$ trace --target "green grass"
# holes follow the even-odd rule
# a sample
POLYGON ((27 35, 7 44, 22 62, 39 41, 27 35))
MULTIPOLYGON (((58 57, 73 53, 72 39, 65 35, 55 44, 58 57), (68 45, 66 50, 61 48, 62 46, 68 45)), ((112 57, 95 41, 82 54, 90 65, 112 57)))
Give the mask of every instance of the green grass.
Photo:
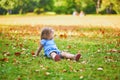
MULTIPOLYGON (((41 27, 32 27, 27 25, 23 26, 9 26, 5 27, 1 24, 0 31, 0 79, 3 80, 120 80, 120 52, 120 31, 119 29, 107 28, 96 28, 98 27, 88 28, 86 28, 70 26, 74 28, 74 31, 78 32, 78 36, 68 36, 65 38, 60 37, 59 34, 56 34, 55 39, 55 41, 59 49, 63 51, 67 51, 71 53, 76 54, 77 52, 81 52, 82 58, 77 62, 70 60, 62 59, 61 61, 57 62, 54 61, 43 56, 43 50, 41 53, 40 57, 33 57, 31 53, 35 51, 36 51, 37 48, 39 43, 39 34, 36 29, 41 29, 41 27), (21 53, 17 56, 14 54, 17 52, 21 53), (21 29, 22 33, 19 32, 21 29), (79 34, 83 34, 84 35, 79 35, 79 34), (26 32, 23 31, 26 30, 26 32)), ((57 29, 57 27, 53 27, 56 31, 56 32, 60 30, 61 29, 57 29)), ((67 31, 61 28, 65 34, 67 35, 67 31)))

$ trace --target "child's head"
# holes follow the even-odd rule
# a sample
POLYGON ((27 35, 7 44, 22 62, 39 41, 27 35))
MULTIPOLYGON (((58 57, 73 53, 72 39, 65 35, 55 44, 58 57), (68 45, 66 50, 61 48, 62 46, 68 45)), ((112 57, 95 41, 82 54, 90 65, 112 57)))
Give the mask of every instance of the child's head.
POLYGON ((41 32, 41 39, 47 39, 48 40, 53 39, 54 35, 54 30, 48 27, 44 28, 43 28, 41 32))

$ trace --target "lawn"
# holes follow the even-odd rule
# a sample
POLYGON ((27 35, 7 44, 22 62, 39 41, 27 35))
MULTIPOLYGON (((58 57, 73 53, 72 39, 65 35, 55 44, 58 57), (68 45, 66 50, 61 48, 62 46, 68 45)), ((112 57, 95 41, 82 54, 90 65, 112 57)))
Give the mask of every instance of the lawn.
MULTIPOLYGON (((69 26, 64 25, 62 20, 65 16, 64 17, 60 19, 58 17, 58 23, 54 25, 55 24, 51 24, 47 23, 50 22, 44 23, 48 16, 44 17, 42 25, 42 19, 38 25, 37 23, 38 21, 33 17, 30 21, 24 22, 23 17, 14 17, 18 19, 17 20, 11 17, 2 16, 0 23, 0 75, 0 79, 3 80, 120 80, 120 49, 120 29, 119 16, 115 18, 112 15, 111 17, 105 16, 99 20, 97 16, 88 16, 92 17, 91 22, 88 17, 86 18, 82 19, 84 23, 81 24, 79 21, 71 23, 69 23, 73 21, 72 20, 66 21, 69 26), (61 61, 57 62, 54 61, 43 56, 43 50, 39 56, 40 57, 35 57, 33 56, 39 44, 40 39, 40 31, 43 26, 44 28, 43 24, 45 25, 46 24, 51 26, 55 31, 55 41, 59 49, 63 51, 67 51, 71 53, 75 54, 79 52, 82 56, 80 60, 77 62, 72 60, 66 59, 62 59, 61 61), (106 20, 112 21, 106 25, 106 24, 106 20), (30 23, 33 18, 34 25, 30 23), (12 23, 10 24, 5 24, 4 20, 5 20, 6 17, 6 23, 12 23), (94 20, 96 22, 95 25, 93 25, 94 20), (14 21, 16 21, 16 24, 14 24, 14 21), (103 23, 99 21, 103 21, 105 23, 103 23), (98 23, 101 25, 97 25, 96 23, 98 23), (108 17, 109 18, 104 18, 104 17, 108 17), (75 23, 77 24, 79 25, 75 25, 75 23), (86 25, 81 25, 84 24, 86 25)), ((53 22, 57 19, 53 17, 53 22)), ((52 19, 52 16, 49 17, 52 19)), ((75 18, 72 19, 75 20, 75 18)))

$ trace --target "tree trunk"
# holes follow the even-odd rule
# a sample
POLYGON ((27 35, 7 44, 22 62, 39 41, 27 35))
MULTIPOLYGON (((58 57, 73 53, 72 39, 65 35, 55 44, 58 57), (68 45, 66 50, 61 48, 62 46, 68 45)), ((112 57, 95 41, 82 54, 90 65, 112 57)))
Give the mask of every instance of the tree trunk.
POLYGON ((99 14, 99 10, 101 6, 102 0, 97 0, 96 5, 96 13, 99 14))

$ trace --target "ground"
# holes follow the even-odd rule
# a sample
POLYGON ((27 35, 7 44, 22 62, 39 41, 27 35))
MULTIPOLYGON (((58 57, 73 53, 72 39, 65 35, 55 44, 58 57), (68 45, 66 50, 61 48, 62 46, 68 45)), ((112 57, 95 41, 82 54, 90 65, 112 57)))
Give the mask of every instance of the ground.
POLYGON ((119 15, 115 15, 111 16, 110 15, 106 16, 107 15, 103 16, 96 16, 88 15, 84 17, 77 16, 73 16, 67 15, 69 16, 63 15, 57 15, 55 16, 0 16, 0 24, 5 24, 16 25, 20 24, 21 25, 29 24, 34 26, 35 25, 40 25, 38 24, 43 25, 65 25, 63 26, 75 25, 90 26, 103 26, 107 27, 105 26, 110 27, 119 27, 120 25, 120 17, 119 15))
POLYGON ((0 79, 3 80, 57 80, 120 80, 120 58, 119 60, 120 54, 120 20, 119 22, 120 16, 87 16, 83 17, 75 16, 0 16, 0 79), (40 57, 34 57, 34 54, 39 44, 40 38, 40 31, 44 25, 48 25, 52 27, 55 31, 55 41, 59 49, 63 51, 67 51, 73 54, 80 53, 81 53, 82 56, 78 62, 72 60, 66 59, 62 59, 61 61, 57 62, 54 61, 45 57, 44 56, 43 50, 39 56, 40 57))

